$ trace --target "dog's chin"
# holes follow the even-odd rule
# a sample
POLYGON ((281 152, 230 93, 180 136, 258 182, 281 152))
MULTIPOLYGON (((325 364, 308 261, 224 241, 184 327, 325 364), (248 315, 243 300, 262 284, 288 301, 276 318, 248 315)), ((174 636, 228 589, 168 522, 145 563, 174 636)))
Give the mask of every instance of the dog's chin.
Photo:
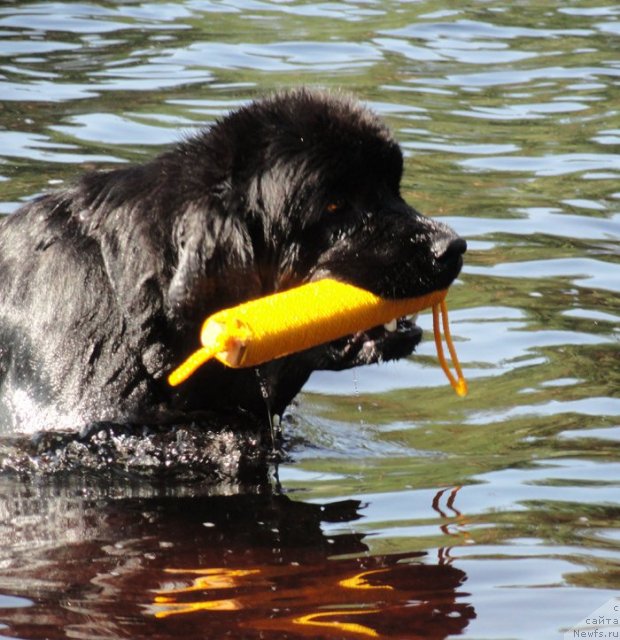
POLYGON ((415 316, 409 316, 394 320, 389 323, 339 339, 323 346, 324 354, 328 361, 323 368, 327 369, 338 370, 385 361, 401 359, 412 354, 422 337, 422 329, 415 322, 415 316))

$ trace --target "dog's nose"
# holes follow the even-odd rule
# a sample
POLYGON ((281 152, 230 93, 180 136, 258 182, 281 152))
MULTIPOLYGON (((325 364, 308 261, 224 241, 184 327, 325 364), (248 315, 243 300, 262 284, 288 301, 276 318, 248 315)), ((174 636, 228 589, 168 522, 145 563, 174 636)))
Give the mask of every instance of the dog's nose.
POLYGON ((441 262, 448 263, 458 260, 467 250, 467 244, 465 240, 459 236, 449 235, 442 235, 434 241, 432 248, 433 253, 436 259, 441 262))

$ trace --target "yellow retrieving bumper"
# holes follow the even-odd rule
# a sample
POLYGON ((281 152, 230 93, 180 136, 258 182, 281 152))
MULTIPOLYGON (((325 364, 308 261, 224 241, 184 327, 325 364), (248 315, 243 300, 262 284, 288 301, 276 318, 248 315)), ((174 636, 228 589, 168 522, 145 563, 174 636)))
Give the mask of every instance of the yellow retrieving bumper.
POLYGON ((445 300, 447 289, 412 298, 394 300, 382 298, 355 286, 330 279, 324 279, 251 301, 217 312, 205 320, 201 332, 201 347, 168 376, 169 385, 175 386, 187 379, 204 363, 213 357, 229 367, 250 367, 387 323, 396 318, 432 307, 435 342, 440 363, 451 384, 459 396, 467 395, 467 384, 462 373, 451 338, 445 300), (456 375, 449 370, 443 351, 439 318, 441 313, 443 323, 443 330, 456 375))

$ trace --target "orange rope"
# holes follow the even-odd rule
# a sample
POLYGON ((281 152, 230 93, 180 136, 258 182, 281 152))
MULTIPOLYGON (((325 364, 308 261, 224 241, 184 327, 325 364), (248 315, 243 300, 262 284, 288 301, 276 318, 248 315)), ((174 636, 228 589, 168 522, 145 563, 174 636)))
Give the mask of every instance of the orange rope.
POLYGON ((212 349, 200 348, 191 354, 185 361, 169 374, 168 379, 168 383, 172 386, 176 386, 183 382, 192 375, 195 371, 209 360, 215 357, 216 353, 212 349))
POLYGON ((464 397, 468 391, 467 383, 464 378, 452 339, 449 326, 447 306, 444 300, 432 306, 434 337, 438 359, 441 366, 451 385, 459 397, 464 397), (456 374, 456 378, 449 368, 444 354, 439 318, 441 312, 444 336, 456 374))

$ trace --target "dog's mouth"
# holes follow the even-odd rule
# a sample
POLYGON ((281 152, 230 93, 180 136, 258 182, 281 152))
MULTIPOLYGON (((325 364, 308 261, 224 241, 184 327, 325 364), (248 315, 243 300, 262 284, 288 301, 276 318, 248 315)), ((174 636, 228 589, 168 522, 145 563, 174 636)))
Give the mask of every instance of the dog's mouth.
POLYGON ((342 369, 385 361, 400 359, 411 355, 422 337, 422 330, 416 323, 418 313, 394 319, 388 323, 344 337, 330 343, 329 348, 334 359, 334 368, 342 369))

